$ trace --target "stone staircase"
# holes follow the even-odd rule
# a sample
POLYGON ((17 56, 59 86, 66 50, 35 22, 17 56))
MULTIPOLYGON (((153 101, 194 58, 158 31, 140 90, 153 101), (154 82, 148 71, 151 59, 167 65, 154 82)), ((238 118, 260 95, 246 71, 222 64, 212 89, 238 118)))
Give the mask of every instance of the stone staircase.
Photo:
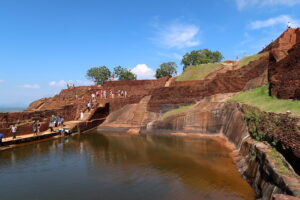
POLYGON ((142 125, 144 124, 146 119, 145 116, 146 111, 147 113, 147 108, 149 100, 150 100, 151 96, 147 96, 143 98, 137 106, 134 112, 133 113, 132 124, 135 125, 142 125))

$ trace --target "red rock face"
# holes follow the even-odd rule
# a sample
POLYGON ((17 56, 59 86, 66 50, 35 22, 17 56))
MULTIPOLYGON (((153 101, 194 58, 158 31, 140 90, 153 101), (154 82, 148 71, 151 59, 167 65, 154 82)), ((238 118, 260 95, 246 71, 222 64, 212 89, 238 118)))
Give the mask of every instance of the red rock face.
POLYGON ((269 73, 270 91, 271 95, 283 99, 300 99, 300 43, 298 43, 290 50, 288 56, 286 57, 282 60, 269 66, 269 73))
POLYGON ((288 51, 293 48, 294 45, 300 42, 300 28, 295 29, 289 28, 291 29, 288 29, 277 39, 265 48, 262 52, 271 52, 276 60, 278 61, 284 58, 288 55, 288 51))

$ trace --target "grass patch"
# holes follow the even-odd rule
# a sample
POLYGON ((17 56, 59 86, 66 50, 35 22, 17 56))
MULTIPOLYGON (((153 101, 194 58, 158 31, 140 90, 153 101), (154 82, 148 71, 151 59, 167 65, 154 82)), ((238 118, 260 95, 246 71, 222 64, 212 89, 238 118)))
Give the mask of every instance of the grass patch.
POLYGON ((219 63, 210 63, 208 64, 204 64, 193 66, 188 66, 181 75, 177 77, 176 81, 185 81, 198 80, 202 80, 209 74, 221 68, 223 64, 219 63))
POLYGON ((250 90, 245 92, 239 93, 227 100, 230 101, 234 101, 243 103, 251 105, 257 107, 262 110, 265 111, 279 113, 284 113, 288 110, 292 112, 292 114, 299 115, 300 115, 300 101, 296 100, 284 100, 273 97, 268 95, 268 91, 269 87, 267 86, 262 86, 262 87, 250 90))
POLYGON ((293 175, 293 174, 285 165, 282 159, 281 158, 279 151, 278 153, 275 149, 271 149, 273 150, 269 153, 270 158, 274 159, 275 163, 276 170, 277 169, 278 169, 280 173, 291 175, 293 175))
POLYGON ((193 107, 195 105, 185 105, 187 106, 183 106, 169 111, 163 114, 162 118, 165 119, 171 116, 176 115, 185 111, 193 107))
POLYGON ((268 54, 268 52, 265 52, 265 53, 250 55, 252 56, 247 56, 238 61, 238 65, 237 69, 242 68, 242 67, 247 65, 252 61, 254 61, 260 59, 261 57, 269 55, 268 54))

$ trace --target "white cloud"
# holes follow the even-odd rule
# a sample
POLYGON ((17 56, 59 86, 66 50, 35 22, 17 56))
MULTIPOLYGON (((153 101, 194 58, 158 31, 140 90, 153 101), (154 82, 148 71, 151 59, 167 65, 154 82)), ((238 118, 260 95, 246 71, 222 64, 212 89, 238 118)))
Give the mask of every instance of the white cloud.
POLYGON ((149 67, 145 64, 139 64, 137 65, 130 71, 136 74, 138 79, 140 80, 143 79, 154 79, 155 72, 154 71, 154 70, 149 67))
POLYGON ((25 84, 18 87, 29 89, 39 89, 40 87, 40 85, 36 84, 25 84))
POLYGON ((293 27, 297 27, 299 25, 298 21, 291 18, 290 16, 286 15, 281 15, 273 18, 271 18, 264 20, 260 20, 254 21, 249 24, 249 28, 252 29, 259 29, 273 26, 278 25, 288 26, 287 25, 289 21, 293 27))
POLYGON ((292 6, 298 4, 300 4, 300 0, 235 0, 237 5, 238 9, 241 10, 247 7, 260 6, 292 6))
POLYGON ((156 36, 154 39, 155 42, 164 47, 181 49, 196 46, 200 44, 199 35, 199 29, 196 25, 190 24, 177 23, 173 23, 173 24, 163 27, 159 25, 156 25, 155 28, 157 29, 156 36))
POLYGON ((0 80, 0 83, 6 82, 4 80, 0 80))
POLYGON ((67 80, 69 81, 63 80, 59 80, 61 81, 53 81, 49 82, 49 86, 56 87, 66 87, 68 83, 69 84, 72 85, 74 84, 76 86, 86 86, 94 84, 92 81, 87 81, 77 80, 73 81, 75 80, 67 80))

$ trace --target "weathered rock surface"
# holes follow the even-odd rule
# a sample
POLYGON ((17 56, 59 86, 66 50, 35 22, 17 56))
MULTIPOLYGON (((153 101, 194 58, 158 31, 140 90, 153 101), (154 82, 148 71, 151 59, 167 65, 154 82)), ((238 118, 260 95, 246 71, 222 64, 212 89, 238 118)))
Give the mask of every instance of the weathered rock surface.
POLYGON ((287 56, 283 59, 277 63, 270 65, 269 72, 270 91, 272 96, 275 96, 282 99, 300 99, 300 43, 299 43, 293 47, 289 52, 288 56, 287 56))
POLYGON ((151 96, 146 96, 138 103, 125 105, 120 109, 111 113, 107 118, 104 123, 100 125, 100 127, 104 127, 123 128, 128 128, 137 127, 137 128, 141 127, 146 126, 146 124, 158 118, 159 113, 148 112, 147 110, 147 106, 151 96))
POLYGON ((287 195, 281 194, 277 194, 273 195, 273 196, 272 200, 300 200, 300 198, 295 197, 287 195))
POLYGON ((238 146, 240 146, 242 139, 248 135, 247 129, 244 120, 243 116, 238 107, 237 108, 238 104, 234 103, 216 102, 206 102, 201 101, 190 109, 175 115, 169 117, 165 119, 158 120, 151 122, 151 124, 147 126, 147 131, 150 132, 158 131, 163 132, 181 132, 190 133, 213 134, 223 134, 227 136, 230 141, 234 143, 238 146))
POLYGON ((293 48, 294 45, 300 42, 300 28, 292 29, 294 28, 290 28, 283 32, 281 36, 280 36, 274 41, 267 46, 261 53, 264 52, 269 52, 273 55, 276 60, 277 61, 278 61, 284 58, 288 55, 288 51, 293 48))
MULTIPOLYGON (((276 168, 275 162, 276 162, 275 158, 270 157, 270 153, 272 149, 269 145, 263 144, 265 143, 255 141, 250 138, 246 138, 248 139, 244 140, 239 151, 240 155, 242 155, 242 159, 238 161, 238 166, 240 170, 243 175, 249 182, 255 190, 258 198, 263 199, 272 199, 273 194, 286 194, 300 197, 300 181, 299 177, 295 174, 291 172, 288 174, 284 174, 280 172, 278 168, 276 168)), ((289 168, 289 165, 281 155, 281 159, 285 163, 285 167, 289 168)))

